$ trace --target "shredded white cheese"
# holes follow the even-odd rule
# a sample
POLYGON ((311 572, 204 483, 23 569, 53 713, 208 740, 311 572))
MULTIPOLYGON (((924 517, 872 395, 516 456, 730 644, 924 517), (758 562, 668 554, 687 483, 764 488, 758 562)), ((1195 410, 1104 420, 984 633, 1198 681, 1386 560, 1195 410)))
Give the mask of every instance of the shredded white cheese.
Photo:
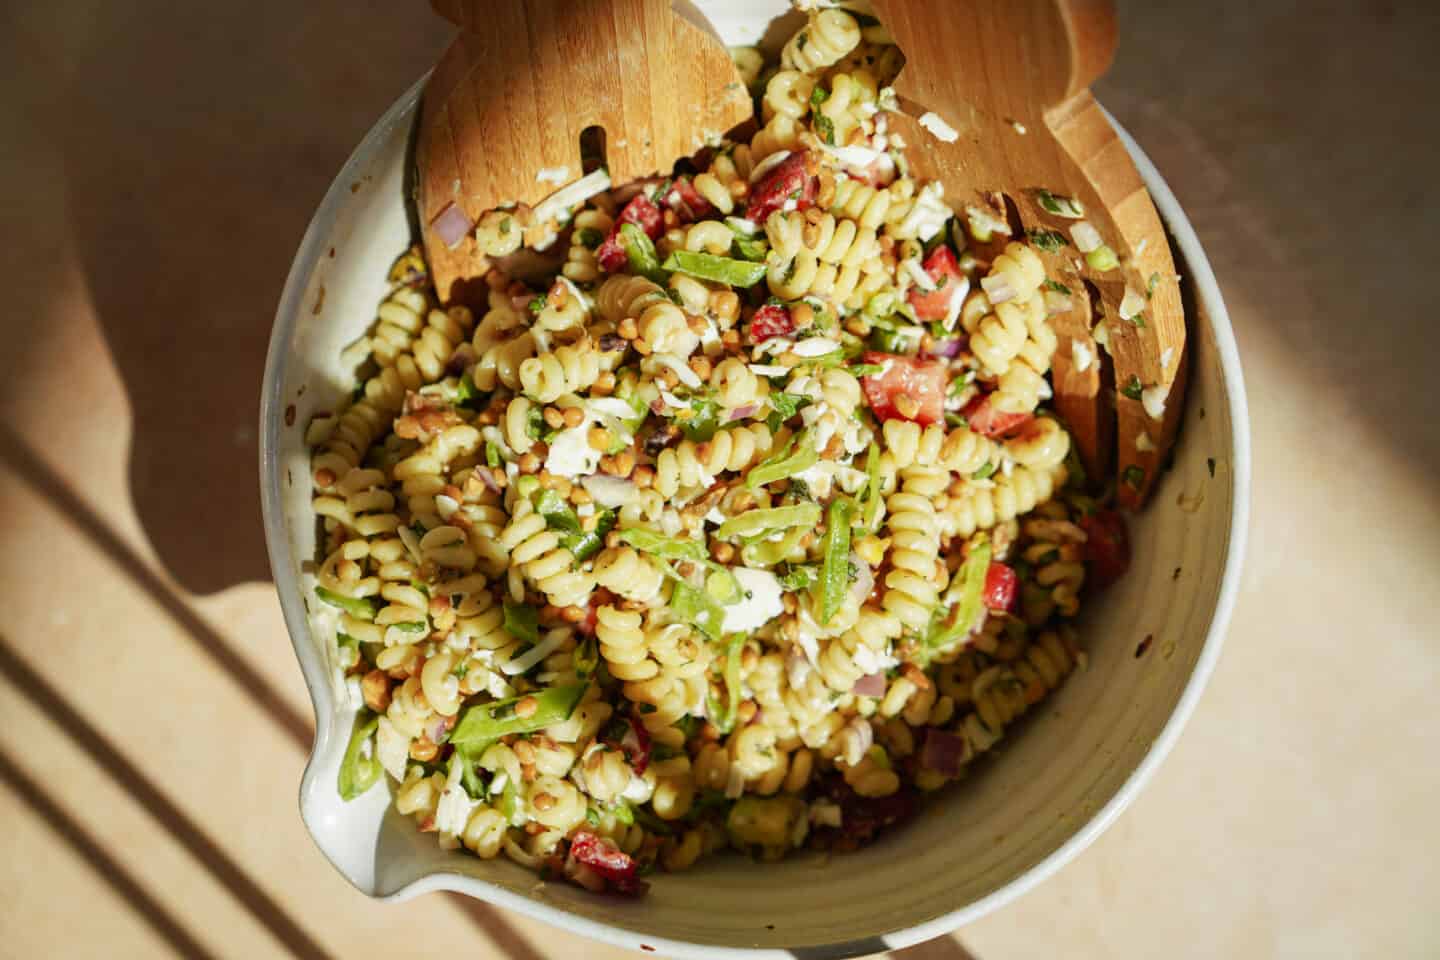
POLYGON ((799 341, 791 350, 797 356, 812 358, 829 354, 840 349, 840 343, 820 336, 799 341))
POLYGON ((568 213, 571 208, 576 207, 592 197, 609 189, 612 183, 607 168, 600 167, 571 184, 563 187, 539 203, 533 211, 532 218, 534 223, 544 223, 569 219, 568 213))
POLYGON ((1157 421, 1163 418, 1170 389, 1170 384, 1158 384, 1142 389, 1142 404, 1148 416, 1152 419, 1157 421))
POLYGON ((404 780, 410 744, 410 739, 399 732, 387 717, 381 716, 377 724, 376 755, 381 765, 391 777, 398 781, 404 780))
POLYGON ((958 139, 958 132, 943 119, 934 112, 925 112, 918 120, 919 124, 940 140, 947 143, 954 142, 958 139))
POLYGON ((1072 343, 1072 356, 1075 369, 1082 373, 1089 369, 1093 363, 1094 359, 1093 353, 1087 345, 1075 339, 1072 343))
POLYGON ((588 415, 579 426, 560 431, 551 442, 544 467, 552 474, 570 479, 577 479, 596 472, 602 453, 589 445, 588 429, 596 421, 588 415))
POLYGON ((1081 221, 1071 226, 1071 235, 1076 248, 1083 254, 1088 254, 1103 245, 1103 241, 1098 231, 1087 221, 1081 221))
POLYGON ((783 591, 777 578, 771 572, 743 567, 736 567, 732 571, 744 595, 740 601, 725 606, 722 630, 726 633, 748 633, 758 629, 783 613, 784 607, 782 599, 783 591))

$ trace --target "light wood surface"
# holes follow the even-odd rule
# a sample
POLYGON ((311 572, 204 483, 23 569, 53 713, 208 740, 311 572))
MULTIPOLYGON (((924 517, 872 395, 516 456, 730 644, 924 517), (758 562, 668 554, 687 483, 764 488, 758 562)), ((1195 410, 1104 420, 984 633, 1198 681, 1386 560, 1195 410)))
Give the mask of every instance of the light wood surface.
MULTIPOLYGON (((0 577, 0 811, 7 837, 0 865, 0 957, 392 958, 455 953, 476 960, 634 960, 651 955, 613 950, 473 902, 431 894, 406 904, 375 904, 351 890, 307 838, 295 793, 311 731, 309 709, 268 573, 259 523, 255 427, 263 353, 286 269, 320 195, 372 121, 434 62, 453 30, 437 17, 402 18, 383 0, 260 0, 242 5, 56 0, 0 10, 0 53, 13 81, 0 87, 1 270, 10 281, 0 357, 0 577)), ((1414 121, 1415 105, 1440 98, 1433 58, 1440 14, 1422 5, 1345 4, 1326 9, 1260 0, 1233 17, 1185 0, 1121 3, 1121 53, 1096 93, 1163 169, 1206 245, 1231 309, 1251 393, 1256 482, 1250 556, 1224 657, 1183 738, 1142 795, 1087 852, 1029 894, 960 932, 902 953, 909 960, 1014 958, 1418 958, 1440 956, 1439 754, 1440 602, 1432 582, 1440 563, 1440 411, 1433 385, 1440 343, 1433 321, 1433 248, 1422 239, 1381 245, 1364 239, 1440 218, 1432 181, 1440 162, 1440 132, 1414 121), (1344 184, 1344 226, 1325 202, 1344 184)))
POLYGON ((429 227, 453 202, 473 220, 504 202, 533 205, 582 173, 580 133, 593 125, 604 129, 606 163, 615 184, 670 171, 676 160, 692 154, 752 116, 751 99, 721 42, 673 10, 668 0, 437 0, 435 7, 462 29, 440 60, 425 89, 417 148, 419 214, 428 258, 442 300, 465 299, 456 283, 482 276, 487 267, 472 235, 452 249, 429 227), (558 172, 558 181, 539 177, 542 171, 558 172))
POLYGON ((1084 218, 1121 259, 1121 268, 1102 272, 1091 268, 1073 245, 1046 257, 1048 270, 1073 292, 1091 283, 1099 295, 1091 305, 1095 318, 1107 318, 1115 387, 1101 394, 1099 354, 1084 315, 1078 309, 1057 326, 1056 389, 1080 450, 1094 470, 1114 465, 1121 503, 1134 507, 1145 501, 1176 434, 1183 402, 1186 328, 1173 259, 1159 217, 1131 159, 1088 89, 1112 63, 1117 45, 1113 5, 1109 0, 980 0, 942 5, 924 0, 876 0, 875 8, 906 55, 906 65, 894 84, 906 114, 891 124, 913 148, 906 154, 918 175, 943 182, 949 202, 958 209, 998 190, 1012 201, 1025 228, 1059 232, 1069 242, 1076 220, 1055 215, 1040 206, 1038 190, 1081 202, 1084 218), (1119 390, 1133 380, 1144 386, 1171 385, 1171 395, 1159 421, 1148 417, 1140 401, 1119 390), (1141 326, 1118 319, 1127 287, 1146 294, 1156 277, 1141 326), (934 112, 960 135, 951 143, 934 136, 917 121, 925 112, 934 112), (1076 366, 1074 344, 1097 360, 1087 370, 1076 366), (1115 436, 1114 457, 1107 438, 1115 436))

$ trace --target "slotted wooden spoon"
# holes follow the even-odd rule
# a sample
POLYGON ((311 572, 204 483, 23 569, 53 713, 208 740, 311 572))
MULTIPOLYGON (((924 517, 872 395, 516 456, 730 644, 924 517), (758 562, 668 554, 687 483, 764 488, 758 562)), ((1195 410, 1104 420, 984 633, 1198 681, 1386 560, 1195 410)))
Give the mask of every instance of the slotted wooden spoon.
POLYGON ((752 117, 752 101, 723 44, 704 27, 674 11, 669 0, 432 0, 432 6, 461 29, 426 83, 416 150, 418 211, 428 259, 441 301, 473 299, 464 285, 480 283, 487 266, 470 232, 452 246, 444 241, 436 221, 458 207, 470 222, 507 201, 533 205, 582 173, 580 134, 596 125, 605 131, 606 165, 615 184, 670 170, 675 162, 752 117))
POLYGON ((1116 48, 1115 14, 1111 0, 973 0, 939 5, 931 0, 873 0, 874 9, 906 57, 905 65, 894 84, 904 116, 892 116, 891 129, 902 133, 914 174, 943 183, 947 202, 958 211, 996 191, 1011 199, 1024 227, 1065 246, 1044 256, 1049 274, 1071 291, 1071 309, 1052 317, 1060 341, 1054 362, 1055 406, 1069 425, 1088 470, 1101 478, 1114 469, 1121 503, 1134 508, 1144 502, 1173 443, 1183 404, 1187 365, 1185 320, 1171 250, 1155 207, 1130 156, 1088 88, 1111 64, 1116 48), (1102 271, 1092 268, 1073 243, 1073 229, 1080 220, 1056 215, 1052 198, 1074 199, 1083 207, 1083 218, 1120 259, 1119 268, 1102 271), (1106 324, 1114 383, 1106 382, 1092 330, 1097 321, 1106 324), (917 121, 931 111, 959 134, 953 142, 942 141, 917 121), (1127 289, 1134 293, 1121 320, 1127 289), (1136 296, 1144 296, 1143 309, 1135 312, 1136 296))

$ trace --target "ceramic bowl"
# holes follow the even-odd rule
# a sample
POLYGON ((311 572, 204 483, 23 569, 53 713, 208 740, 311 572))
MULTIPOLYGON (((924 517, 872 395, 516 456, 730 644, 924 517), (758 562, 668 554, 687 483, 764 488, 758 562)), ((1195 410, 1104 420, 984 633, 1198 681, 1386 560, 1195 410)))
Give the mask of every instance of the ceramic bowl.
MULTIPOLYGON (((458 891, 601 940, 681 957, 848 957, 902 947, 945 933, 1004 904, 1039 883, 1092 842, 1135 797, 1178 737, 1216 662, 1237 589, 1247 521, 1250 461, 1248 425, 1239 359, 1222 298, 1194 231, 1164 181, 1131 140, 1125 137, 1171 235, 1191 297, 1192 374, 1185 418, 1173 468, 1160 483, 1152 505, 1131 525, 1135 562, 1129 574, 1086 612, 1082 630, 1090 661, 988 758, 904 829, 857 853, 826 858, 808 854, 767 866, 733 855, 713 857, 687 873, 655 876, 650 893, 638 902, 599 897, 563 883, 546 883, 510 862, 445 851, 391 808, 388 786, 345 804, 336 793, 336 776, 354 715, 334 661, 332 637, 312 620, 312 580, 301 568, 315 547, 304 427, 315 412, 335 409, 353 386, 339 353, 372 323, 390 262, 411 242, 403 191, 405 158, 421 86, 418 82, 384 114, 340 171, 306 232, 284 290, 267 355, 261 416, 261 484, 270 559, 287 625, 314 704, 317 733, 300 792, 301 813, 319 848, 355 887, 374 898, 401 899, 436 890, 458 891)), ((753 42, 785 8, 782 0, 702 4, 726 42, 753 42)))

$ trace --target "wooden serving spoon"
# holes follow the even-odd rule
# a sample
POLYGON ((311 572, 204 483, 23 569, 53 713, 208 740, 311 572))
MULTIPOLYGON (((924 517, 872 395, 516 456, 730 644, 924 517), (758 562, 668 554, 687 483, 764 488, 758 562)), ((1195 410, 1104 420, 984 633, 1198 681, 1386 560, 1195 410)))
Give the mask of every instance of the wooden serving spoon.
POLYGON ((1060 342, 1053 362, 1056 409, 1068 423, 1087 468, 1098 478, 1116 470, 1119 502, 1133 508, 1145 501, 1173 443, 1183 405, 1187 371, 1186 326, 1171 249, 1155 207, 1130 156, 1088 88, 1114 60, 1117 30, 1111 0, 978 0, 941 4, 925 0, 873 0, 874 9, 907 59, 894 84, 904 116, 891 115, 890 129, 903 134, 908 161, 917 177, 941 181, 948 204, 958 210, 999 193, 1010 199, 1033 244, 1055 248, 1043 254, 1049 275, 1069 291, 1070 308, 1051 317, 1060 342), (1075 246, 1075 226, 1088 223, 1119 262, 1113 269, 1097 269, 1075 246), (1106 383, 1092 329, 1095 319, 1105 325, 1114 383, 1106 383))
POLYGON ((425 84, 416 153, 418 211, 428 261, 442 302, 471 299, 466 283, 482 284, 488 265, 467 225, 503 203, 535 204, 582 175, 581 133, 594 126, 603 130, 606 165, 615 185, 661 172, 752 117, 752 101, 724 45, 702 24, 673 11, 669 0, 432 0, 432 6, 461 29, 425 84))

